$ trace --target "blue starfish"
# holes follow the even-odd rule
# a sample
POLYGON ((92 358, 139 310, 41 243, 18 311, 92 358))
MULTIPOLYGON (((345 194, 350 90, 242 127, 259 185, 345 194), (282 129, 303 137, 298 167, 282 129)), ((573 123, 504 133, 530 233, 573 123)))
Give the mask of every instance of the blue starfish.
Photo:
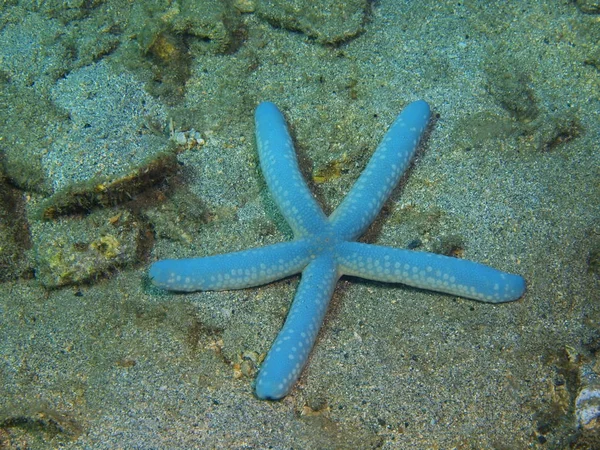
POLYGON ((266 102, 259 105, 255 114, 257 146, 262 170, 270 192, 294 234, 292 241, 249 250, 200 258, 159 261, 151 265, 149 273, 154 284, 167 290, 184 291, 240 289, 264 284, 302 272, 301 281, 284 325, 262 365, 255 386, 256 395, 261 399, 276 400, 286 396, 300 375, 315 341, 337 281, 344 274, 382 282, 399 283, 492 303, 513 301, 522 296, 525 290, 525 281, 521 276, 505 273, 478 263, 430 253, 392 248, 355 242, 372 223, 409 164, 430 117, 430 106, 422 100, 408 105, 395 121, 374 153, 365 169, 341 204, 328 219, 313 197, 300 172, 291 139, 283 116, 274 104, 266 102))

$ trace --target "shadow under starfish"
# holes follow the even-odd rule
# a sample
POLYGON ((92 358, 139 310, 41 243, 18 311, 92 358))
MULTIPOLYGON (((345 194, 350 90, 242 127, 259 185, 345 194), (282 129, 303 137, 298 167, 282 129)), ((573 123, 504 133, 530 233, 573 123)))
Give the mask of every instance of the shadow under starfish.
POLYGON ((509 302, 520 298, 525 290, 525 280, 520 276, 502 272, 475 262, 424 252, 399 249, 356 242, 374 220, 409 164, 430 118, 430 107, 425 101, 419 100, 408 105, 393 123, 354 186, 330 217, 326 217, 302 177, 284 117, 274 104, 267 102, 259 104, 255 113, 256 137, 262 171, 271 194, 294 234, 293 241, 237 252, 200 258, 158 261, 151 265, 149 273, 154 284, 167 290, 184 291, 240 289, 264 284, 302 272, 301 281, 284 325, 262 365, 256 381, 255 392, 259 399, 277 400, 287 395, 300 375, 316 339, 337 281, 344 274, 367 279, 408 285, 491 303, 509 302))

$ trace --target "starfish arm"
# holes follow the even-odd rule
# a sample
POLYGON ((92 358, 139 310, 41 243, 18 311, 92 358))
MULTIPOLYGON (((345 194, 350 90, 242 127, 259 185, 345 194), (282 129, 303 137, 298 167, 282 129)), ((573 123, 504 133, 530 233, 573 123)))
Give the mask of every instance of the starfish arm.
POLYGON ((305 239, 301 239, 248 250, 206 257, 171 260, 161 260, 152 264, 149 270, 149 275, 154 285, 168 290, 189 292, 203 290, 217 290, 240 289, 264 284, 301 272, 312 259, 310 243, 305 239))
POLYGON ((419 140, 428 123, 430 116, 430 107, 424 100, 419 100, 408 105, 396 119, 377 148, 366 167, 346 197, 330 217, 331 224, 342 239, 353 240, 363 234, 378 214, 387 199, 398 182, 404 171, 408 168, 411 159, 417 148, 419 140))
POLYGON ((311 193, 300 171, 290 135, 287 129, 284 117, 277 107, 273 103, 264 102, 257 107, 255 115, 256 131, 256 139, 262 172, 270 192, 281 212, 297 237, 317 232, 323 229, 327 220, 325 215, 311 193))
POLYGON ((341 273, 378 281, 401 283, 411 286, 447 293, 484 302, 497 303, 515 301, 525 293, 525 280, 520 276, 499 271, 488 266, 470 261, 430 253, 399 249, 354 242, 344 242, 337 247, 337 259, 341 273))
POLYGON ((327 255, 322 255, 309 264, 303 272, 300 284, 284 325, 261 367, 257 379, 255 389, 257 397, 261 399, 276 400, 286 396, 300 375, 315 341, 337 281, 339 277, 334 259, 327 255))

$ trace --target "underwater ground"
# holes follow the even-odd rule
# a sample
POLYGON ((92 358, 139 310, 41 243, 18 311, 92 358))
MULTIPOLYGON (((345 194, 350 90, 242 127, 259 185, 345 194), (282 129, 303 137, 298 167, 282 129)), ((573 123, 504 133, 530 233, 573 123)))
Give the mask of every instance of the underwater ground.
POLYGON ((441 449, 600 448, 600 4, 595 0, 518 2, 362 0, 155 0, 131 3, 117 0, 8 1, 0 9, 0 449, 50 448, 441 449), (528 292, 517 302, 493 305, 403 286, 344 278, 339 282, 309 362, 291 394, 279 402, 260 401, 253 394, 253 382, 261 362, 282 325, 300 277, 291 277, 265 286, 236 291, 171 294, 150 285, 146 270, 157 259, 213 255, 284 241, 293 236, 269 195, 257 164, 253 112, 260 101, 272 101, 283 111, 293 136, 302 171, 327 214, 338 205, 361 172, 383 134, 404 106, 420 98, 431 104, 434 118, 412 166, 362 241, 440 253, 480 262, 526 278, 528 292))

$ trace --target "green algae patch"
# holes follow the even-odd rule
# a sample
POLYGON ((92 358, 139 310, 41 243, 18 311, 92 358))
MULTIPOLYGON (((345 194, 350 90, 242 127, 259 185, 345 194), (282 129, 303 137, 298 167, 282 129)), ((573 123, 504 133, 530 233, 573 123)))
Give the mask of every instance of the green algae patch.
POLYGON ((32 225, 33 233, 36 278, 47 288, 53 288, 92 281, 111 272, 116 268, 135 263, 145 247, 143 243, 147 230, 144 222, 129 211, 101 210, 82 219, 63 218, 53 222, 37 222, 32 225))

